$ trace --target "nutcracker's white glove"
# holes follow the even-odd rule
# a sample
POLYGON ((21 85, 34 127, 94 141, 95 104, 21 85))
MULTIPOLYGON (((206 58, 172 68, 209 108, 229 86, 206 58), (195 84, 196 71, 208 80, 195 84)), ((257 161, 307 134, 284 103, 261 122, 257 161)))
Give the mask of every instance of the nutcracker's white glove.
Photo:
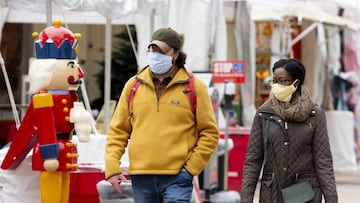
POLYGON ((49 158, 51 159, 46 159, 45 158, 44 163, 43 165, 45 170, 51 172, 53 172, 57 170, 59 166, 59 161, 55 158, 49 158))
POLYGON ((88 142, 90 139, 90 137, 94 120, 92 116, 84 107, 83 103, 81 102, 74 102, 74 106, 73 107, 70 111, 70 122, 74 124, 75 130, 79 141, 82 142, 88 142))

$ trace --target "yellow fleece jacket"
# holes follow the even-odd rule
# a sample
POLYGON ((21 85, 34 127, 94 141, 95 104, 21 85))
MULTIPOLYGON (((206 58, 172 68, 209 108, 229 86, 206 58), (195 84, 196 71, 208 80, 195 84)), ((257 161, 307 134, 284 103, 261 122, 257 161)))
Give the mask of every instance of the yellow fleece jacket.
POLYGON ((120 160, 127 146, 130 164, 128 170, 129 175, 141 174, 164 175, 177 174, 183 167, 194 176, 199 174, 207 165, 210 158, 217 148, 219 133, 216 123, 207 87, 201 80, 195 77, 195 85, 197 102, 196 113, 199 134, 197 139, 195 135, 195 124, 194 115, 191 110, 189 101, 184 91, 184 83, 189 80, 189 75, 184 67, 179 70, 163 92, 159 99, 157 99, 149 68, 145 68, 135 76, 129 79, 123 90, 110 123, 108 130, 105 159, 105 174, 106 178, 121 173, 120 164, 120 160), (128 103, 128 99, 131 87, 135 79, 140 80, 142 83, 138 88, 134 97, 133 104, 133 116, 130 118, 128 103))

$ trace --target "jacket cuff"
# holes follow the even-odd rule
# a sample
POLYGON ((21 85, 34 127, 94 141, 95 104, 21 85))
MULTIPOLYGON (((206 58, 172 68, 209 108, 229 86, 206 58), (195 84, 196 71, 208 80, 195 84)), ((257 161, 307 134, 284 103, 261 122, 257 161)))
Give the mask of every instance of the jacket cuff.
POLYGON ((39 148, 40 152, 43 159, 56 158, 58 158, 59 152, 59 147, 57 143, 55 144, 40 145, 39 148))

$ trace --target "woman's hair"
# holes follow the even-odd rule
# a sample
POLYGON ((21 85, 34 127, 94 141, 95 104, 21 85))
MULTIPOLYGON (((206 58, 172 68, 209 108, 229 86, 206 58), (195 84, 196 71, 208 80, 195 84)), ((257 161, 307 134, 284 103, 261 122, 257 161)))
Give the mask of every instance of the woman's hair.
POLYGON ((300 81, 299 86, 297 89, 298 92, 301 93, 301 86, 303 85, 305 78, 305 68, 304 66, 299 60, 291 58, 292 59, 281 59, 273 64, 272 72, 279 68, 284 68, 294 80, 297 79, 300 81))

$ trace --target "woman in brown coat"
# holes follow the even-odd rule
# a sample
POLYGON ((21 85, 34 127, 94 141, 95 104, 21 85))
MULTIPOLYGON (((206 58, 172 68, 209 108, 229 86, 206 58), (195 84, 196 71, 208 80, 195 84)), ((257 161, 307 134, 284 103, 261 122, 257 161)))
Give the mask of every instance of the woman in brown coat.
POLYGON ((308 202, 320 203, 323 195, 326 202, 338 202, 331 152, 327 133, 326 120, 325 115, 322 109, 312 102, 309 92, 303 85, 305 77, 305 67, 300 61, 293 59, 282 59, 275 63, 272 69, 273 75, 271 94, 268 100, 258 109, 253 122, 244 165, 241 196, 242 203, 252 203, 257 183, 261 172, 261 175, 260 202, 283 202, 281 193, 281 189, 301 181, 309 181, 314 192, 314 197, 308 202), (261 171, 263 164, 264 166, 262 173, 261 171))

